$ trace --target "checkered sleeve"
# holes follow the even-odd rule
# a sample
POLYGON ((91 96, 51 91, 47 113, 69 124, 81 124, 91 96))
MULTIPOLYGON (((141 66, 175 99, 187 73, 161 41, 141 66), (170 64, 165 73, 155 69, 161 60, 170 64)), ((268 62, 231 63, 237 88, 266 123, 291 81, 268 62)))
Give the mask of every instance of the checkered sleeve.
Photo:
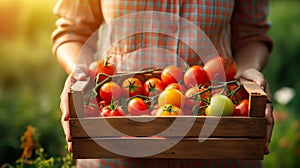
POLYGON ((58 0, 54 8, 53 12, 59 17, 56 23, 57 28, 53 32, 51 36, 53 45, 52 50, 55 56, 58 47, 64 43, 72 41, 82 42, 83 43, 96 31, 103 20, 101 12, 100 1, 98 0, 58 0))
POLYGON ((272 50, 273 46, 273 42, 271 38, 267 33, 271 25, 271 23, 267 21, 268 11, 268 0, 239 0, 235 2, 234 11, 232 16, 231 23, 231 34, 232 32, 231 42, 233 53, 239 48, 245 44, 252 41, 260 41, 266 43, 270 51, 272 50))

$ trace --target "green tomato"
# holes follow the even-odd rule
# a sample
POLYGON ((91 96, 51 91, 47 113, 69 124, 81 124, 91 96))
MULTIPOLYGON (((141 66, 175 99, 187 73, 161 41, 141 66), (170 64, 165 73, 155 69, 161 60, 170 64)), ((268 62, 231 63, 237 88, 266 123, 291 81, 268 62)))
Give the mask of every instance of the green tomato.
POLYGON ((227 96, 223 95, 215 95, 213 96, 212 96, 210 105, 205 109, 205 112, 207 116, 231 116, 233 113, 234 109, 234 105, 233 103, 227 96))

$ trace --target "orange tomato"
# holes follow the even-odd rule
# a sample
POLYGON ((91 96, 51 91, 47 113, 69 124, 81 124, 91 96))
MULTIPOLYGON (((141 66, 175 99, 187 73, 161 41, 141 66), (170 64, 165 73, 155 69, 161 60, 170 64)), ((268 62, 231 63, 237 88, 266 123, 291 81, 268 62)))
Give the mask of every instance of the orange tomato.
POLYGON ((182 110, 178 107, 171 104, 166 104, 162 106, 157 110, 156 115, 157 116, 174 116, 183 115, 183 114, 182 110))
POLYGON ((165 105, 166 104, 171 104, 177 107, 179 107, 179 108, 184 106, 185 101, 185 97, 179 90, 175 89, 167 89, 169 90, 165 90, 161 93, 160 94, 158 98, 158 105, 161 106, 165 105))

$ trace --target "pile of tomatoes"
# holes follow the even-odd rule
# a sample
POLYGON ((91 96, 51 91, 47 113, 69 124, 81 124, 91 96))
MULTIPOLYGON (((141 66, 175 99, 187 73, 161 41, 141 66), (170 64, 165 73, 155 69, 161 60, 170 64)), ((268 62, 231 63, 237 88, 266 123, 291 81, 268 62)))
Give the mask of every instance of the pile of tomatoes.
MULTIPOLYGON (((92 89, 96 94, 95 99, 91 99, 85 106, 85 116, 90 117, 101 116, 105 117, 112 116, 123 116, 127 115, 134 116, 169 116, 186 115, 221 116, 248 116, 249 100, 249 96, 243 87, 234 77, 236 73, 237 67, 233 59, 229 58, 225 58, 217 56, 212 58, 206 62, 203 66, 199 65, 194 65, 183 70, 174 65, 167 66, 160 70, 161 72, 159 76, 151 76, 144 80, 129 74, 115 74, 116 68, 113 64, 109 62, 109 57, 92 63, 89 68, 89 72, 92 78, 96 81, 96 86, 92 89), (118 77, 119 80, 113 80, 114 77, 118 77)), ((156 71, 155 69, 136 72, 140 74, 149 73, 156 71)))

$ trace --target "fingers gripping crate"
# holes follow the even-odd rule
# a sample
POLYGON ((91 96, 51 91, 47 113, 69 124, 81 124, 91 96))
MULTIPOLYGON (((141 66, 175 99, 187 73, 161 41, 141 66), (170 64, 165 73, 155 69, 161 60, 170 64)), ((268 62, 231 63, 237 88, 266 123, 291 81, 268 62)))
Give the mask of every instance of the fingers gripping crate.
MULTIPOLYGON (((72 87, 69 92, 70 120, 69 122, 72 139, 73 157, 77 159, 82 158, 110 158, 131 157, 154 158, 182 158, 205 159, 247 159, 262 160, 264 156, 264 149, 266 129, 265 110, 266 100, 267 102, 266 94, 255 83, 247 81, 242 82, 243 86, 249 94, 249 117, 225 116, 220 117, 206 116, 171 116, 165 117, 143 116, 105 117, 94 117, 84 118, 84 109, 83 94, 89 82, 83 81, 77 81, 72 87), (208 128, 214 128, 210 134, 204 135, 201 131, 208 128), (143 153, 144 148, 141 148, 136 157, 134 154, 137 150, 135 148, 148 146, 143 153), (170 129, 173 124, 176 124, 175 129, 170 129), (118 131, 111 131, 112 128, 118 131), (159 148, 164 149, 159 152, 159 148)), ((145 76, 137 76, 141 79, 146 80, 145 76)))

